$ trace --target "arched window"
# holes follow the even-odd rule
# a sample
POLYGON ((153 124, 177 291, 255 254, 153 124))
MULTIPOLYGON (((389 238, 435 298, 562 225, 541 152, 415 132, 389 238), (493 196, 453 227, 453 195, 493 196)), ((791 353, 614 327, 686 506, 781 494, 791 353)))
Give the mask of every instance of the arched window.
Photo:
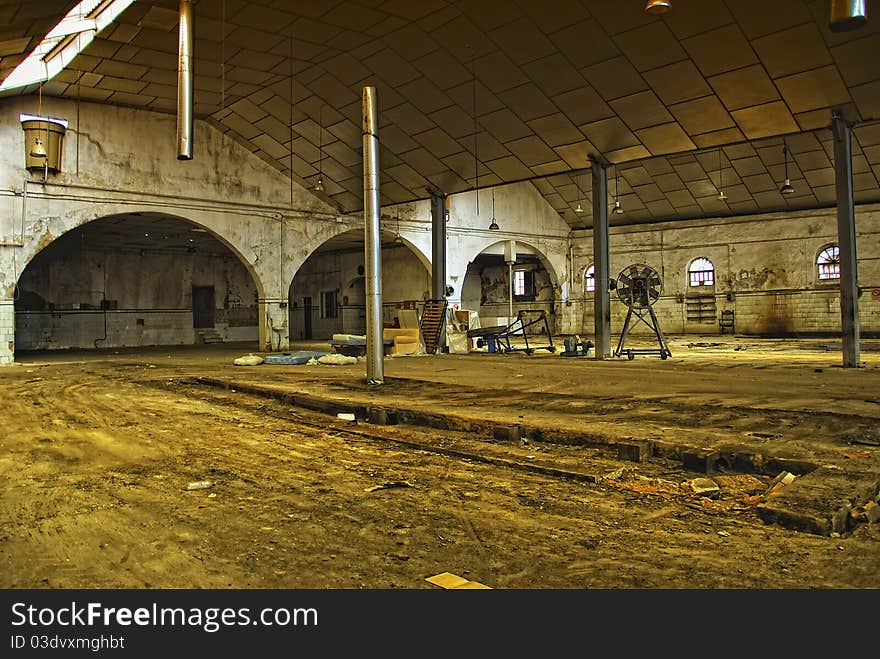
POLYGON ((584 289, 585 293, 591 293, 595 291, 595 270, 594 265, 589 265, 591 266, 587 267, 584 273, 584 289))
POLYGON ((819 281, 826 280, 834 280, 840 278, 840 262, 839 247, 836 245, 828 245, 821 250, 817 256, 816 261, 818 277, 819 281))
POLYGON ((714 266, 711 261, 705 258, 696 258, 690 265, 688 269, 690 287, 709 286, 714 286, 714 266))

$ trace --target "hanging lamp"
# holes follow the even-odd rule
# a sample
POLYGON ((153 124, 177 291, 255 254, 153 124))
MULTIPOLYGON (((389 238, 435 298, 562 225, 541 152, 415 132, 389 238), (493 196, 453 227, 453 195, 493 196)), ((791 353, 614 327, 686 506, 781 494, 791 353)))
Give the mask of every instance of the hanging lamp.
POLYGON ((492 192, 492 218, 491 222, 489 226, 489 230, 496 231, 500 229, 499 225, 497 223, 495 216, 495 191, 493 187, 492 192))
POLYGON ((576 207, 573 211, 577 214, 583 214, 584 210, 581 204, 581 197, 583 196, 583 192, 580 186, 577 181, 578 177, 576 175, 575 180, 575 184, 577 189, 578 195, 578 199, 576 207))
MULTIPOLYGON (((470 46, 472 53, 472 100, 474 133, 474 165, 475 217, 479 221, 480 210, 479 209, 479 170, 478 147, 477 105, 476 65, 476 55, 472 47, 470 46)), ((493 221, 494 227, 490 225, 490 230, 498 230, 498 225, 493 221)))
POLYGON ((400 210, 399 205, 396 208, 396 234, 394 240, 395 243, 402 243, 403 241, 400 232, 400 227, 399 223, 400 217, 400 210))
POLYGON ((619 200, 618 181, 618 170, 615 166, 615 199, 614 206, 612 212, 614 214, 622 214, 624 211, 621 204, 619 200))
MULTIPOLYGON (((35 138, 33 146, 30 152, 30 156, 34 158, 47 158, 48 156, 44 142, 38 135, 35 138)), ((39 86, 38 99, 38 116, 42 121, 42 82, 39 86)), ((48 123, 47 125, 47 141, 48 139, 48 123)))
POLYGON ((719 152, 718 160, 719 164, 719 194, 717 198, 720 201, 726 201, 728 198, 725 193, 723 189, 723 173, 721 161, 721 155, 722 151, 719 147, 718 153, 719 152))
POLYGON ((783 138, 783 150, 785 165, 785 181, 783 185, 780 189, 780 193, 785 194, 791 194, 795 192, 795 188, 791 184, 788 171, 788 159, 787 152, 788 154, 787 144, 785 138, 783 138))
POLYGON ((323 148, 323 103, 319 110, 319 175, 316 183, 314 187, 315 191, 323 193, 325 191, 322 170, 323 148))

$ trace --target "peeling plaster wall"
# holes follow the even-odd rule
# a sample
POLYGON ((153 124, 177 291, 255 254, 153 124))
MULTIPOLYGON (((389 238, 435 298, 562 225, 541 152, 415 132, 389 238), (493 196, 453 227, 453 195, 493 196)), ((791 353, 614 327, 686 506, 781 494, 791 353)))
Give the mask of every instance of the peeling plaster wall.
MULTIPOLYGON (((479 214, 477 210, 476 192, 464 193, 450 197, 447 243, 447 280, 454 293, 448 298, 451 305, 459 304, 463 309, 475 304, 476 299, 482 299, 482 289, 478 295, 468 271, 473 261, 482 253, 502 241, 513 240, 526 244, 542 259, 547 279, 541 279, 541 295, 552 332, 556 333, 563 324, 567 309, 561 306, 561 289, 568 281, 568 244, 569 226, 530 183, 518 183, 495 188, 495 218, 500 227, 497 231, 487 230, 493 216, 491 191, 483 190, 479 192, 479 214)), ((503 293, 503 304, 496 306, 491 299, 481 315, 491 317, 508 315, 506 286, 503 293)), ((426 201, 422 214, 430 218, 430 210, 426 201)), ((532 307, 527 302, 514 308, 532 307)))
MULTIPOLYGON (((290 292, 290 323, 292 339, 304 339, 304 318, 303 297, 311 297, 312 303, 311 315, 312 337, 317 340, 330 339, 334 333, 364 334, 366 330, 364 264, 364 252, 359 250, 316 253, 296 273, 290 292), (321 293, 325 291, 337 291, 338 317, 321 318, 321 293)), ((410 307, 427 297, 430 290, 430 273, 416 254, 404 245, 382 248, 382 293, 384 322, 392 323, 400 306, 410 307)))
POLYGON ((59 250, 49 248, 33 261, 20 278, 16 306, 16 345, 23 350, 193 344, 197 339, 193 325, 192 286, 213 287, 215 303, 213 328, 223 341, 258 340, 258 315, 257 292, 251 277, 240 262, 233 257, 132 252, 123 250, 108 252, 89 249, 59 250), (109 309, 102 309, 102 300, 109 300, 109 309))
MULTIPOLYGON (((654 306, 662 329, 668 333, 718 333, 721 311, 733 310, 736 334, 776 336, 841 333, 839 282, 819 282, 814 259, 825 245, 837 242, 836 209, 766 214, 733 219, 678 222, 652 226, 612 228, 610 240, 612 278, 631 263, 645 263, 659 271, 663 282, 662 296, 654 306), (715 266, 715 286, 696 289, 689 286, 687 271, 691 262, 698 257, 708 258, 715 266), (694 311, 699 305, 707 318, 701 322, 693 321, 694 311)), ((872 293, 880 288, 880 206, 857 206, 856 217, 859 285, 864 290, 858 301, 862 334, 880 333, 880 293, 872 293)), ((589 231, 572 232, 574 267, 580 278, 572 294, 573 332, 593 334, 592 295, 584 293, 582 274, 592 262, 592 235, 589 231)), ((621 329, 627 309, 612 291, 612 331, 621 329)))
POLYGON ((260 345, 269 346, 271 337, 279 339, 275 347, 286 347, 287 291, 301 254, 306 255, 327 239, 350 228, 331 207, 296 183, 292 205, 290 179, 205 122, 195 122, 195 151, 193 161, 177 161, 175 148, 176 118, 170 115, 82 102, 77 126, 76 104, 65 99, 43 98, 43 110, 46 115, 69 118, 70 124, 63 145, 62 171, 42 182, 42 173, 28 173, 24 168, 24 134, 17 119, 20 112, 34 112, 34 98, 0 98, 0 363, 11 362, 14 349, 12 300, 16 282, 32 258, 61 235, 98 218, 134 212, 161 213, 185 218, 209 230, 234 252, 254 278, 260 299, 260 345))
MULTIPOLYGON (((506 324, 508 321, 510 306, 509 272, 506 264, 494 258, 479 257, 469 264, 462 292, 462 308, 477 311, 484 326, 506 324)), ((548 315, 548 322, 553 332, 553 316, 555 312, 555 292, 550 274, 539 261, 526 263, 520 255, 514 269, 526 269, 534 272, 535 299, 531 301, 513 301, 513 318, 521 310, 544 310, 548 315)), ((536 333, 543 330, 543 326, 537 324, 530 328, 530 333, 536 333)), ((534 320, 538 316, 530 316, 526 321, 534 320)))

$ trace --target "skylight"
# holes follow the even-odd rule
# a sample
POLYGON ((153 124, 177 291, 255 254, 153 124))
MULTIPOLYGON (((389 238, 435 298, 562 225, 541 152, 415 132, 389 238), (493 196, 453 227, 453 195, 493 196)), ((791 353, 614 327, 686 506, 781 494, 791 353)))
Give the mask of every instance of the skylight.
POLYGON ((69 65, 73 60, 94 38, 99 33, 116 19, 135 0, 82 0, 53 28, 27 57, 0 85, 0 91, 19 88, 32 84, 48 81, 69 65))

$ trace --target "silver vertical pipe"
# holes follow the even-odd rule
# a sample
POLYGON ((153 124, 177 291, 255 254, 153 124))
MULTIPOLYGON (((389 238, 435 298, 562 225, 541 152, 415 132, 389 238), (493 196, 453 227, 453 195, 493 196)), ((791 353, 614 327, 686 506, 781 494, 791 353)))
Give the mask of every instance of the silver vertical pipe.
POLYGON ((191 160, 193 156, 193 69, 193 16, 191 0, 180 0, 179 11, 179 38, 177 126, 178 160, 191 160))
POLYGON ((866 5, 866 0, 831 0, 829 25, 832 32, 843 32, 853 30, 859 28, 867 23, 866 5))
POLYGON ((595 359, 603 359, 611 356, 610 304, 609 271, 610 263, 607 189, 607 164, 591 156, 592 190, 593 248, 595 287, 594 303, 595 359))
POLYGON ((860 333, 858 303, 858 285, 855 217, 853 194, 852 169, 851 126, 841 114, 835 110, 832 115, 832 124, 834 144, 837 206, 838 240, 840 263, 840 306, 842 333, 843 367, 858 367, 860 363, 860 333))
POLYGON ((381 279, 380 187, 379 174, 379 143, 377 135, 378 126, 376 92, 375 87, 367 86, 363 88, 362 103, 363 127, 363 152, 366 280, 367 362, 366 378, 369 383, 381 385, 384 381, 384 357, 381 279))
POLYGON ((437 299, 444 299, 446 291, 446 212, 445 205, 446 195, 435 191, 430 191, 432 226, 432 298, 437 299))

